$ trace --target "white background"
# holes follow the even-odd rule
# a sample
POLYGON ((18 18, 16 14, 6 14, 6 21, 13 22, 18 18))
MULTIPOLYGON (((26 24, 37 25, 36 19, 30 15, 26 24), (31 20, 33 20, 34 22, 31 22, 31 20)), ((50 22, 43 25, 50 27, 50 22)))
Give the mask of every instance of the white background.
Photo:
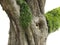
MULTIPOLYGON (((1 4, 0 6, 0 45, 8 45, 8 36, 9 38, 8 32, 9 34, 10 23, 9 19, 7 15, 2 9, 1 4)), ((60 33, 60 29, 59 27, 58 31, 55 32, 50 34, 49 35, 47 39, 46 45, 60 45, 59 41, 60 43, 60 35, 59 37, 60 33)), ((60 0, 46 0, 45 11, 45 13, 48 11, 60 6, 60 0)))
POLYGON ((0 6, 0 45, 7 45, 8 39, 9 26, 10 23, 8 22, 10 22, 8 18, 6 13, 2 10, 1 5, 0 6))

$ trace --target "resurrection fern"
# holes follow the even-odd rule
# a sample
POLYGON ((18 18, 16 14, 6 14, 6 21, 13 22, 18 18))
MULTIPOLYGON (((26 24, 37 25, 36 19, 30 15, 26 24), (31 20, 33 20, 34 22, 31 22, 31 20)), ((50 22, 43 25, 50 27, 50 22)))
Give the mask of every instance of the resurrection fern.
POLYGON ((23 0, 17 0, 17 2, 20 6, 20 20, 19 18, 20 22, 20 24, 24 30, 25 29, 29 26, 30 22, 31 24, 32 15, 31 11, 27 3, 23 0))
POLYGON ((45 14, 47 21, 48 25, 48 29, 49 33, 52 32, 56 31, 60 26, 60 7, 55 9, 54 9, 50 11, 45 14))

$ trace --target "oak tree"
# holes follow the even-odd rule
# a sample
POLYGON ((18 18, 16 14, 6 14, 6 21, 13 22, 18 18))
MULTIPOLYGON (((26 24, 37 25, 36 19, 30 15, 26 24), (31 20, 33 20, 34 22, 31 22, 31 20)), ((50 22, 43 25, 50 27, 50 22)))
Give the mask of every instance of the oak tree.
POLYGON ((5 10, 8 15, 8 16, 10 20, 10 25, 9 38, 8 45, 45 45, 47 34, 48 36, 48 29, 45 17, 44 13, 44 9, 45 3, 46 0, 0 0, 0 3, 3 8, 3 10, 5 10))

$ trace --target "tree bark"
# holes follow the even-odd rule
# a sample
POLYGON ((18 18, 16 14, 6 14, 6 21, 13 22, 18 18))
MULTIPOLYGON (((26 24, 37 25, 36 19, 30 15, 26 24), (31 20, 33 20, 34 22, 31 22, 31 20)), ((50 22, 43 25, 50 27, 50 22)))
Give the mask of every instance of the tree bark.
POLYGON ((10 20, 10 27, 9 38, 8 45, 45 45, 47 36, 48 34, 48 29, 46 21, 44 14, 44 10, 45 0, 25 0, 29 6, 32 12, 33 16, 31 24, 27 27, 28 28, 24 30, 24 28, 23 30, 20 24, 19 20, 20 10, 19 12, 20 8, 21 7, 17 4, 16 0, 0 0, 0 4, 1 4, 3 8, 6 12, 7 13, 10 20))

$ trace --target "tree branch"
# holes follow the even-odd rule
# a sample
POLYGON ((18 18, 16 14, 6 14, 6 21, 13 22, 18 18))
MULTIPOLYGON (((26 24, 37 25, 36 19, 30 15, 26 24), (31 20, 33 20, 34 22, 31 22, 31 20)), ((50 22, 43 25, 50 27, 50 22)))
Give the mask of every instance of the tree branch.
POLYGON ((16 0, 0 0, 0 4, 1 4, 3 8, 6 12, 8 15, 8 17, 12 18, 14 20, 18 19, 20 14, 20 10, 19 12, 20 8, 19 10, 20 7, 17 5, 16 0))

